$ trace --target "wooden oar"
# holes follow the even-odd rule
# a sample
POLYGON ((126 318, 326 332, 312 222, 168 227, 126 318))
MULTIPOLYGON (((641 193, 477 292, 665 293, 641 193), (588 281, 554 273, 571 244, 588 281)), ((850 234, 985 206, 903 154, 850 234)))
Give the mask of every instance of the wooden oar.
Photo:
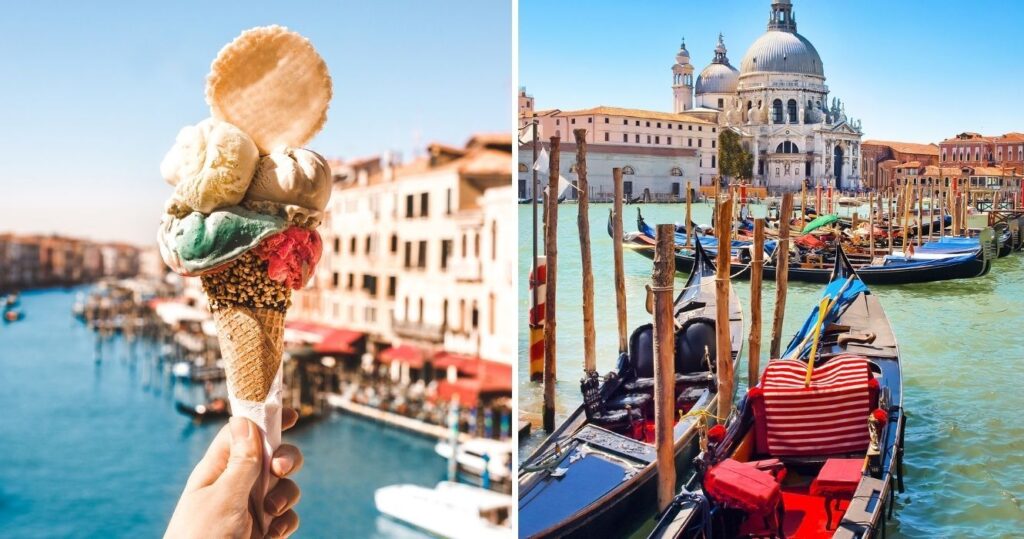
POLYGON ((807 369, 805 379, 805 387, 809 387, 811 380, 815 361, 814 361, 819 343, 821 330, 821 327, 826 317, 826 308, 831 311, 831 301, 827 297, 822 299, 819 305, 819 317, 815 327, 813 342, 811 353, 807 363, 807 369))
MULTIPOLYGON (((852 274, 833 298, 825 297, 822 298, 822 302, 832 299, 828 303, 825 313, 830 312, 838 300, 850 285, 856 276, 852 274)), ((808 335, 801 341, 790 357, 793 358, 799 358, 802 351, 809 339, 811 339, 813 335, 808 335)), ((822 324, 824 319, 821 314, 821 310, 819 305, 819 321, 816 325, 816 332, 818 327, 822 324)))

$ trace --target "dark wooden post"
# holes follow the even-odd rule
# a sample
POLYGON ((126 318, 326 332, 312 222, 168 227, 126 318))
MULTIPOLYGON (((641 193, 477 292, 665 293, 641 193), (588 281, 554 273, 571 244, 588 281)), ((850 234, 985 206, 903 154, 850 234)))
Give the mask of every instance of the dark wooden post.
POLYGON ((560 153, 560 138, 556 136, 550 138, 550 154, 548 186, 544 204, 548 220, 545 230, 546 279, 545 322, 544 390, 542 422, 545 430, 550 433, 555 429, 555 386, 557 371, 556 355, 557 257, 558 185, 560 153))
POLYGON ((762 217, 754 220, 754 236, 751 269, 751 321, 749 339, 748 366, 748 387, 754 387, 757 383, 759 376, 759 364, 761 344, 762 309, 762 284, 764 244, 764 233, 765 221, 762 217))
POLYGON ((620 354, 627 352, 627 328, 626 301, 624 277, 623 247, 622 243, 623 233, 623 219, 622 215, 623 205, 623 177, 621 168, 613 168, 614 194, 613 206, 614 210, 613 231, 614 238, 613 245, 613 251, 615 278, 615 290, 620 354))
POLYGON ((592 267, 591 244, 589 217, 589 188, 587 176, 586 151, 586 129, 577 129, 573 131, 577 146, 576 161, 578 200, 578 224, 582 265, 583 319, 584 369, 586 373, 596 372, 596 356, 594 310, 594 280, 592 267))
POLYGON ((658 224, 656 232, 657 240, 653 274, 653 283, 655 306, 654 312, 655 396, 655 441, 658 477, 658 511, 663 511, 668 507, 675 494, 676 473, 673 430, 675 417, 675 387, 674 356, 675 322, 673 315, 673 288, 675 273, 674 224, 658 224))
POLYGON ((776 300, 775 304, 770 352, 772 358, 778 358, 781 352, 781 339, 788 283, 788 277, 790 230, 789 222, 792 213, 793 197, 792 193, 787 193, 783 196, 782 209, 782 220, 780 224, 780 230, 776 256, 776 300))
MULTIPOLYGON (((718 387, 718 405, 717 416, 727 418, 731 412, 733 394, 735 385, 731 349, 730 320, 730 304, 729 300, 730 286, 731 255, 730 242, 732 223, 727 217, 731 215, 733 202, 732 197, 727 197, 719 206, 719 220, 716 227, 718 246, 716 280, 716 328, 717 338, 716 363, 718 387)), ((792 210, 792 194, 790 198, 790 213, 792 210)))
POLYGON ((686 242, 685 246, 689 248, 690 244, 691 236, 696 232, 692 230, 691 224, 692 220, 691 211, 691 204, 692 190, 690 182, 687 182, 686 187, 686 220, 685 224, 686 228, 686 242))

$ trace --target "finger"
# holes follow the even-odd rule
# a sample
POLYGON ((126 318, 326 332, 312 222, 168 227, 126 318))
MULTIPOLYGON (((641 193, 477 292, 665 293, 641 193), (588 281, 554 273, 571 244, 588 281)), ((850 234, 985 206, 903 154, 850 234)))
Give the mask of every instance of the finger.
POLYGON ((208 449, 191 474, 186 484, 185 492, 191 492, 213 484, 223 472, 226 466, 230 452, 230 433, 226 424, 217 434, 208 449))
POLYGON ((229 425, 231 442, 230 447, 230 453, 224 470, 215 483, 222 486, 230 491, 229 495, 233 495, 240 499, 245 500, 262 470, 262 462, 263 450, 260 432, 258 427, 248 419, 240 417, 231 417, 229 425))
POLYGON ((269 513, 275 516, 280 516, 297 504, 301 497, 301 492, 296 483, 291 480, 283 479, 269 492, 264 501, 265 510, 269 513))
POLYGON ((287 430, 291 428, 297 423, 299 416, 298 412, 294 409, 290 408, 284 408, 282 411, 282 431, 287 430))
POLYGON ((288 444, 283 444, 275 451, 271 465, 272 472, 275 476, 283 478, 296 472, 302 468, 304 460, 301 452, 296 446, 288 444))
POLYGON ((284 538, 289 536, 295 532, 299 526, 299 519, 297 514, 294 510, 290 510, 281 516, 274 519, 271 524, 269 530, 270 530, 269 537, 275 538, 284 538))

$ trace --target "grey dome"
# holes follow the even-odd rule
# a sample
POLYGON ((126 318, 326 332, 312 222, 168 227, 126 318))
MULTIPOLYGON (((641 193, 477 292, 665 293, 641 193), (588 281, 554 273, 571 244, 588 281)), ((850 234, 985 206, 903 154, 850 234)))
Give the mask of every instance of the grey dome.
POLYGON ((794 32, 770 30, 755 41, 747 51, 741 63, 741 74, 745 75, 760 72, 766 72, 800 74, 812 75, 824 78, 823 66, 819 55, 815 48, 806 38, 794 32))
POLYGON ((735 93, 738 85, 739 71, 730 65, 718 63, 712 63, 705 68, 699 75, 696 81, 695 87, 697 95, 708 93, 735 93))

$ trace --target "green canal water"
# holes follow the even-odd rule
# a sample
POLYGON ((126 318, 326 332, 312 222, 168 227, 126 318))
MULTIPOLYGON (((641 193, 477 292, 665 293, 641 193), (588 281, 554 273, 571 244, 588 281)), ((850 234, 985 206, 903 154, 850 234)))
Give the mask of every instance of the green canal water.
MULTIPOLYGON (((1024 537, 1024 330, 1024 252, 995 261, 991 273, 983 278, 916 285, 871 287, 891 319, 902 353, 908 426, 906 438, 906 493, 897 496, 896 511, 887 531, 890 537, 1024 537)), ((558 208, 558 299, 557 306, 558 350, 557 419, 562 420, 581 403, 579 381, 582 370, 582 300, 577 205, 565 203, 558 208)), ((597 362, 600 373, 613 368, 618 354, 613 279, 612 242, 605 230, 610 204, 591 205, 590 214, 595 291, 597 362)), ((526 313, 529 306, 528 276, 531 263, 531 206, 522 204, 519 211, 519 310, 519 401, 523 412, 540 413, 542 386, 529 382, 526 313)), ((644 284, 651 282, 651 261, 628 250, 624 253, 629 329, 651 320, 643 306, 644 284)), ((821 286, 790 282, 784 328, 784 342, 793 334, 819 297, 821 286)), ((636 207, 641 207, 648 224, 683 222, 685 208, 682 204, 647 205, 625 206, 625 231, 635 230, 636 207)), ((766 282, 763 292, 764 343, 768 343, 775 295, 774 283, 766 282)), ((745 310, 745 320, 749 321, 749 281, 733 281, 745 310)), ((544 437, 539 429, 520 446, 523 459, 544 437)), ((709 223, 710 205, 695 204, 694 221, 709 223)), ((745 390, 746 350, 737 371, 741 391, 745 390)), ((677 274, 676 287, 681 287, 686 277, 677 274)), ((763 215, 763 208, 755 208, 755 215, 763 215)))

